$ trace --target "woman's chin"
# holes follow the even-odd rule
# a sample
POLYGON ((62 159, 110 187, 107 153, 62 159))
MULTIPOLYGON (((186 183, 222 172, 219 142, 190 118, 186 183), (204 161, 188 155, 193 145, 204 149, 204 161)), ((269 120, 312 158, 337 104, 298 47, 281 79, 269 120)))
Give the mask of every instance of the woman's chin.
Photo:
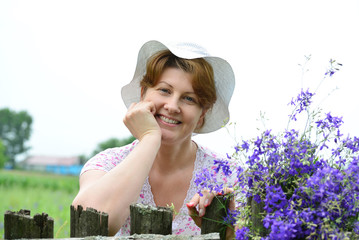
POLYGON ((174 132, 165 131, 167 130, 162 130, 162 142, 167 143, 169 143, 175 141, 176 137, 176 134, 172 133, 174 132))
POLYGON ((191 139, 192 133, 187 136, 182 133, 170 131, 165 129, 162 129, 162 144, 168 145, 169 144, 178 144, 178 143, 186 141, 186 139, 192 140, 191 139))

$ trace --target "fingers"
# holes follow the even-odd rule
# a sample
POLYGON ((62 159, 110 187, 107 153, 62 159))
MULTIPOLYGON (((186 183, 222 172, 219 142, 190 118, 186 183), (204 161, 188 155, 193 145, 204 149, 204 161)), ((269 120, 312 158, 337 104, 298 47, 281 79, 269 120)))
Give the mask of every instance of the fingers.
MULTIPOLYGON (((216 193, 212 191, 212 192, 205 190, 206 191, 202 191, 203 196, 201 196, 197 193, 190 201, 191 202, 187 203, 188 213, 194 221, 197 226, 201 228, 202 218, 205 214, 206 209, 211 203, 213 199, 216 195, 222 195, 222 193, 216 193)), ((232 198, 229 203, 229 209, 231 210, 235 210, 235 202, 233 198, 232 198)), ((223 191, 224 196, 233 192, 233 188, 224 188, 223 191)), ((232 234, 232 233, 229 228, 226 233, 228 234, 232 234)))
POLYGON ((191 217, 197 226, 201 227, 201 218, 199 216, 199 212, 198 212, 196 207, 199 203, 200 199, 200 195, 197 193, 191 200, 190 202, 186 204, 188 209, 188 213, 191 217))
POLYGON ((200 196, 197 192, 192 199, 191 199, 189 203, 187 203, 187 206, 190 207, 196 207, 198 204, 200 200, 200 196))
POLYGON ((154 115, 156 111, 155 105, 151 102, 146 102, 142 101, 138 103, 132 103, 129 108, 123 120, 126 126, 130 131, 135 138, 141 140, 145 135, 153 133, 161 135, 161 132, 159 126, 156 120, 154 115))
POLYGON ((148 101, 141 101, 137 103, 133 103, 129 106, 131 107, 132 105, 137 106, 142 106, 140 107, 144 106, 153 116, 156 112, 156 109, 154 104, 152 103, 154 102, 148 101))
POLYGON ((227 227, 226 232, 226 239, 234 239, 235 235, 235 229, 232 227, 227 227))
POLYGON ((206 190, 202 192, 203 196, 200 198, 199 205, 199 217, 203 217, 205 214, 206 207, 208 207, 211 203, 215 195, 214 192, 210 192, 206 190))
POLYGON ((225 195, 228 194, 233 193, 234 189, 232 188, 225 187, 224 186, 223 191, 225 195))
POLYGON ((147 111, 153 115, 154 115, 156 111, 155 106, 152 102, 148 101, 141 101, 137 103, 133 103, 129 106, 128 111, 128 113, 131 114, 132 112, 141 111, 147 111))
POLYGON ((191 200, 189 203, 187 203, 188 212, 191 217, 194 221, 196 225, 200 227, 202 222, 202 218, 205 214, 206 207, 208 207, 211 203, 215 195, 214 192, 210 192, 206 190, 202 192, 203 196, 201 196, 197 193, 191 200))

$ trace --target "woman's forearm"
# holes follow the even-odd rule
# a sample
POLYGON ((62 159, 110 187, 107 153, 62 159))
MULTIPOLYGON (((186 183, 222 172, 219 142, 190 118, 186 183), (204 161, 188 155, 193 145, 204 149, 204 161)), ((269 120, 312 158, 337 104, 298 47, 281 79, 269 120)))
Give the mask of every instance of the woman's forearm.
POLYGON ((143 138, 126 158, 122 162, 107 173, 95 171, 89 171, 83 174, 80 179, 80 190, 73 202, 73 206, 82 205, 84 208, 91 207, 97 210, 105 212, 109 214, 109 228, 110 234, 116 233, 123 224, 129 215, 129 205, 137 201, 144 182, 148 175, 158 151, 161 143, 161 137, 154 135, 148 135, 143 138))

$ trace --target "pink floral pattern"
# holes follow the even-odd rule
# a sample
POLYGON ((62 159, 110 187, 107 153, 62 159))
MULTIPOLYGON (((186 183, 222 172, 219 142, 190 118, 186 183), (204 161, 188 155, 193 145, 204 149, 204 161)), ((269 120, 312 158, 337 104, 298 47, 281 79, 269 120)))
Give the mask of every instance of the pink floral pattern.
MULTIPOLYGON (((194 182, 197 173, 198 173, 204 168, 213 168, 213 159, 222 159, 225 157, 219 157, 217 154, 198 144, 198 148, 196 156, 195 164, 191 182, 184 202, 179 212, 175 217, 172 224, 172 234, 199 235, 200 233, 200 228, 196 226, 193 220, 188 214, 186 205, 199 190, 194 182)), ((138 142, 136 139, 132 144, 117 148, 108 149, 98 154, 89 160, 82 169, 81 174, 89 170, 99 170, 107 172, 109 171, 117 165, 134 149, 138 142)), ((147 177, 137 202, 148 205, 156 206, 151 190, 151 187, 147 177)), ((125 223, 115 236, 130 235, 130 218, 129 216, 125 223)), ((227 182, 227 178, 221 176, 217 179, 222 179, 222 182, 227 182)))

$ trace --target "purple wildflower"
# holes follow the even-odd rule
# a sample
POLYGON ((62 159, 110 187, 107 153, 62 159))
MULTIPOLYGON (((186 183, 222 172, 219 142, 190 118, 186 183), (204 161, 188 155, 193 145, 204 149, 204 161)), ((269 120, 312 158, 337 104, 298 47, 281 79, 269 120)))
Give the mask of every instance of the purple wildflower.
POLYGON ((285 209, 288 203, 285 195, 281 187, 282 186, 267 186, 266 189, 266 199, 264 200, 265 204, 264 211, 265 209, 267 213, 271 213, 275 210, 278 210, 285 209))
MULTIPOLYGON (((232 173, 229 163, 227 160, 214 160, 214 164, 216 167, 216 165, 218 166, 214 169, 217 174, 221 169, 222 169, 222 170, 225 175, 226 176, 230 176, 232 173)), ((230 158, 229 155, 228 157, 230 158)))
POLYGON ((213 183, 213 179, 215 178, 214 173, 209 170, 206 168, 205 167, 202 171, 196 174, 196 178, 195 181, 194 181, 198 188, 199 189, 198 192, 200 196, 204 196, 203 195, 201 191, 204 189, 211 191, 215 189, 216 186, 213 183))
POLYGON ((330 112, 326 114, 326 118, 318 121, 315 123, 317 123, 317 127, 323 129, 323 130, 327 129, 328 130, 332 130, 333 128, 337 129, 338 128, 342 125, 343 122, 342 117, 333 117, 330 112))
POLYGON ((228 209, 226 217, 224 219, 224 224, 230 226, 234 226, 236 222, 237 217, 239 216, 240 212, 239 210, 230 210, 228 209))
POLYGON ((312 102, 312 97, 316 94, 309 92, 309 88, 305 93, 302 88, 300 95, 299 94, 295 100, 293 98, 292 100, 289 104, 295 106, 295 111, 290 115, 290 119, 295 121, 297 120, 296 115, 302 112, 302 111, 306 111, 312 102))
POLYGON ((326 72, 325 71, 325 76, 328 76, 329 74, 329 77, 332 77, 336 72, 340 70, 339 67, 343 66, 342 65, 341 63, 337 63, 336 60, 330 59, 329 64, 330 62, 330 65, 326 72))
POLYGON ((247 153, 248 151, 250 146, 248 142, 244 141, 243 142, 241 146, 244 151, 245 149, 247 153))
POLYGON ((261 203, 261 197, 257 194, 256 193, 253 197, 253 198, 258 204, 261 203))
POLYGON ((286 240, 295 239, 297 230, 295 229, 295 225, 296 224, 283 221, 274 221, 272 226, 271 227, 271 231, 268 239, 273 240, 279 239, 284 240, 286 240))
POLYGON ((352 154, 353 153, 359 152, 359 139, 358 137, 354 137, 354 139, 352 139, 348 137, 349 138, 344 139, 343 142, 344 147, 345 147, 351 150, 352 154))
POLYGON ((236 230, 235 236, 235 240, 248 240, 249 238, 249 228, 245 227, 243 227, 241 228, 236 230))
POLYGON ((353 231, 357 234, 359 234, 359 221, 356 221, 354 224, 354 226, 353 231))

